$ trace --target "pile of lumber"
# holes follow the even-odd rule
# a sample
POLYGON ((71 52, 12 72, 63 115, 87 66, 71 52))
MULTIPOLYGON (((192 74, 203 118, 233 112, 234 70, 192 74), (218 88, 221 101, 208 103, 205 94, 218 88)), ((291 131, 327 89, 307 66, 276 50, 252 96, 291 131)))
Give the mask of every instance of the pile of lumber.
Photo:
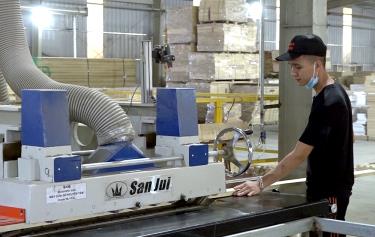
POLYGON ((198 51, 225 52, 247 52, 251 53, 256 51, 256 44, 257 30, 256 23, 252 22, 247 23, 249 24, 236 24, 216 23, 200 24, 197 26, 198 38, 198 43, 197 47, 198 51))
POLYGON ((40 58, 35 61, 37 66, 47 75, 58 82, 78 85, 96 88, 111 88, 132 86, 136 85, 136 61, 132 59, 95 59, 73 58, 40 58))
POLYGON ((247 22, 247 6, 245 0, 201 0, 199 10, 199 21, 202 22, 215 22, 213 21, 220 22, 239 22, 237 23, 247 22))
POLYGON ((248 54, 214 53, 204 53, 199 52, 195 53, 191 53, 189 59, 189 64, 190 80, 204 80, 208 81, 221 80, 232 80, 257 79, 258 75, 259 65, 258 67, 259 58, 258 54, 248 54))

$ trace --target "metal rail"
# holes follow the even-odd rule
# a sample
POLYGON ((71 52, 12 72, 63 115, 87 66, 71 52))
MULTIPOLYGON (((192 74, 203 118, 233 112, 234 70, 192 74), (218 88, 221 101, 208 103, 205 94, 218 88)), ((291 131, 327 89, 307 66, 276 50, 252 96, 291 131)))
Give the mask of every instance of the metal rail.
MULTIPOLYGON (((181 156, 175 156, 177 157, 157 158, 143 158, 128 160, 109 162, 103 162, 88 164, 82 164, 81 166, 81 170, 84 171, 102 169, 106 168, 110 168, 123 167, 136 165, 153 164, 171 161, 183 160, 184 158, 181 156)), ((84 151, 78 151, 72 152, 72 154, 77 155, 89 155, 95 151, 92 150, 88 150, 84 151)), ((223 155, 225 153, 222 149, 218 151, 210 151, 208 155, 211 156, 223 155)))
POLYGON ((289 236, 301 233, 312 231, 319 233, 323 232, 327 232, 340 234, 344 234, 352 236, 358 236, 367 237, 374 236, 375 230, 375 225, 364 224, 351 222, 342 221, 324 218, 314 217, 308 218, 267 227, 248 231, 227 236, 234 237, 259 237, 276 236, 274 237, 283 236, 289 236))
POLYGON ((151 164, 172 161, 183 160, 183 157, 175 156, 177 157, 159 158, 144 158, 129 160, 118 161, 112 162, 102 162, 90 164, 85 164, 81 165, 81 170, 84 171, 101 169, 106 168, 110 168, 123 167, 136 165, 151 164))

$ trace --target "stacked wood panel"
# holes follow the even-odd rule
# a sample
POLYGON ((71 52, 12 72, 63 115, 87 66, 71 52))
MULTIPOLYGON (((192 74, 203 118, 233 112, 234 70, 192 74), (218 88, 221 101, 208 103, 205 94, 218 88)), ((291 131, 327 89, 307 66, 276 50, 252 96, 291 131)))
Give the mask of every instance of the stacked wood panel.
POLYGON ((136 61, 132 59, 90 59, 76 58, 78 59, 70 58, 40 58, 36 60, 36 65, 47 75, 59 82, 85 86, 89 87, 100 88, 107 87, 105 88, 127 87, 136 85, 136 61))

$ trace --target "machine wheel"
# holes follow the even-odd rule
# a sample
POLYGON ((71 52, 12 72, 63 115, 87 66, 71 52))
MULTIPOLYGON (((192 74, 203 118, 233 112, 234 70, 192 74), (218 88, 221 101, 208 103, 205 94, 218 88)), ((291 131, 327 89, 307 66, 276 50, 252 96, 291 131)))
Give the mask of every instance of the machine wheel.
MULTIPOLYGON (((230 127, 232 128, 226 128, 221 131, 217 136, 214 142, 214 146, 213 150, 218 151, 219 149, 224 151, 224 154, 220 157, 222 157, 226 168, 226 173, 228 177, 236 177, 242 174, 249 168, 252 161, 253 155, 252 145, 250 140, 247 134, 251 134, 250 132, 246 132, 239 128, 230 127), (240 138, 243 138, 248 152, 247 161, 245 164, 241 163, 236 156, 235 149, 236 145, 240 138), (229 133, 233 133, 233 138, 228 140, 223 140, 224 135, 229 133), (232 164, 237 167, 238 171, 232 171, 232 164)), ((219 156, 214 157, 215 162, 219 162, 219 156)))

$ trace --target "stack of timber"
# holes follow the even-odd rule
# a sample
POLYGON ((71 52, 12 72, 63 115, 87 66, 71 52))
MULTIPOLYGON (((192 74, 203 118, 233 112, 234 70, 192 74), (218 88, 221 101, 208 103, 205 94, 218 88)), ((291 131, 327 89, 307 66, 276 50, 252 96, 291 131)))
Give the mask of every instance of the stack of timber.
POLYGON ((198 52, 196 53, 191 53, 189 59, 189 73, 190 80, 204 80, 208 81, 223 80, 242 80, 257 79, 259 75, 259 65, 259 58, 258 54, 254 54, 222 53, 204 53, 198 52))
POLYGON ((255 22, 250 22, 246 24, 238 24, 216 23, 212 23, 200 24, 197 26, 198 38, 198 43, 197 47, 198 51, 203 52, 245 52, 252 53, 257 51, 256 44, 257 28, 255 22))
POLYGON ((78 85, 96 88, 111 88, 132 86, 136 85, 136 61, 132 59, 90 59, 76 58, 78 59, 70 58, 39 58, 37 61, 37 66, 47 75, 58 82, 78 85))
POLYGON ((89 77, 89 87, 100 88, 108 87, 111 88, 124 87, 134 85, 136 76, 135 67, 136 69, 135 60, 113 59, 88 59, 89 77))
POLYGON ((167 11, 167 19, 166 24, 167 30, 166 28, 167 42, 170 44, 176 44, 196 42, 196 36, 197 32, 196 27, 198 20, 198 7, 189 6, 188 7, 169 9, 167 11))
POLYGON ((202 24, 202 22, 211 22, 215 21, 232 22, 242 23, 247 22, 247 6, 245 0, 201 0, 200 4, 199 13, 199 20, 202 24))
POLYGON ((35 60, 36 64, 46 75, 59 82, 70 84, 85 86, 89 86, 88 75, 88 64, 87 59, 83 58, 39 58, 35 60))
POLYGON ((167 83, 172 82, 188 82, 189 80, 189 56, 191 52, 195 52, 196 48, 195 44, 191 43, 192 44, 170 44, 171 54, 175 56, 175 60, 173 63, 173 67, 169 69, 169 74, 167 78, 167 83))
MULTIPOLYGON (((244 95, 258 95, 259 59, 259 54, 257 54, 257 30, 255 22, 248 20, 246 0, 201 0, 199 10, 199 23, 196 27, 197 38, 192 37, 194 30, 189 30, 193 27, 189 22, 183 23, 187 19, 196 24, 196 19, 191 20, 194 16, 194 10, 179 11, 172 9, 167 10, 167 22, 166 39, 171 48, 171 53, 177 57, 174 65, 167 76, 167 87, 195 88, 197 92, 210 93, 211 104, 198 104, 198 117, 199 123, 206 123, 199 125, 201 141, 212 141, 220 130, 226 126, 232 126, 245 128, 254 119, 256 102, 246 102, 238 101, 239 97, 233 103, 227 100, 234 97, 223 95, 227 93, 240 93, 244 95), (222 107, 224 120, 218 124, 211 124, 212 120, 206 120, 207 107, 213 108, 214 101, 225 97, 225 101, 222 107), (176 32, 181 33, 182 37, 176 36, 176 32)), ((272 57, 270 57, 269 71, 274 72, 272 57)))
MULTIPOLYGON (((189 59, 189 73, 190 83, 204 85, 205 88, 209 88, 210 94, 241 93, 248 94, 252 93, 256 94, 257 89, 257 80, 259 76, 259 54, 254 54, 257 50, 257 32, 256 23, 247 20, 247 8, 245 0, 204 0, 200 1, 199 16, 200 23, 197 27, 198 40, 196 53, 191 53, 189 59), (246 86, 252 82, 253 86, 246 86), (237 84, 239 83, 248 83, 246 84, 237 84)), ((238 123, 238 127, 247 126, 251 116, 254 105, 237 101, 231 103, 226 102, 222 105, 223 117, 223 123, 215 126, 226 126, 225 123, 238 123)), ((201 127, 207 126, 206 130, 202 129, 206 134, 205 140, 214 140, 215 130, 211 124, 206 124, 201 127), (208 132, 211 128, 212 132, 208 132)), ((210 99, 216 99, 214 94, 210 99)))
POLYGON ((166 34, 167 42, 169 45, 171 50, 171 54, 175 56, 175 60, 173 63, 173 67, 165 71, 166 75, 166 82, 168 86, 176 82, 189 82, 189 75, 188 71, 189 63, 189 54, 196 51, 197 33, 198 12, 198 8, 191 6, 186 6, 188 7, 167 9, 166 34))

